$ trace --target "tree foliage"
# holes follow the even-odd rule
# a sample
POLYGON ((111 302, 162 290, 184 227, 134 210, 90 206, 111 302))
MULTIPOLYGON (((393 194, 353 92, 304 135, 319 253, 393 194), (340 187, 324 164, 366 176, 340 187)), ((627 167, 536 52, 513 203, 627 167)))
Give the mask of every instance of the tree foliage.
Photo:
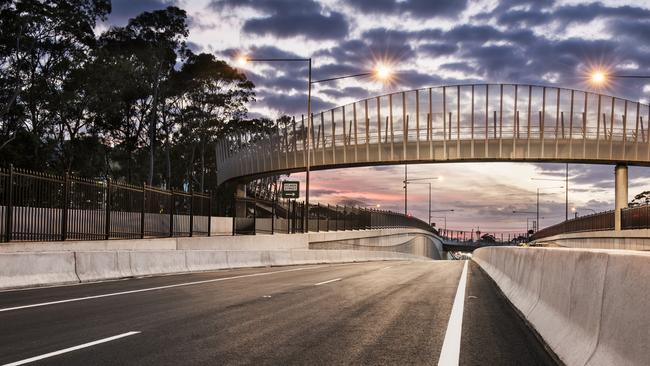
POLYGON ((69 172, 92 178, 109 178, 179 189, 209 190, 215 187, 217 170, 214 147, 217 140, 227 134, 245 134, 250 139, 260 138, 276 131, 277 122, 264 118, 247 118, 247 105, 254 100, 254 85, 239 71, 211 54, 194 54, 185 46, 188 33, 187 16, 184 10, 174 7, 143 13, 129 20, 125 26, 109 28, 99 35, 95 33, 98 23, 106 19, 111 10, 110 0, 0 0, 0 137, 0 166, 14 165, 19 167, 58 173, 69 172))
POLYGON ((650 204, 650 191, 644 191, 640 193, 636 195, 635 195, 628 205, 628 207, 636 207, 650 204))

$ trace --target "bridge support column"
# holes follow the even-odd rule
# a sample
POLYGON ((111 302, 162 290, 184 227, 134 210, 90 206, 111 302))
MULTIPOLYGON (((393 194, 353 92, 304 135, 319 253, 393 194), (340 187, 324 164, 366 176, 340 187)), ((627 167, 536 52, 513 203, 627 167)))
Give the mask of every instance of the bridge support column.
POLYGON ((246 202, 236 200, 238 199, 236 198, 245 198, 247 197, 246 192, 246 185, 244 184, 238 184, 235 189, 235 213, 236 217, 246 217, 247 212, 246 211, 246 202))
POLYGON ((615 230, 621 230, 621 209, 627 207, 628 203, 628 169, 627 165, 623 164, 617 164, 615 168, 615 230))

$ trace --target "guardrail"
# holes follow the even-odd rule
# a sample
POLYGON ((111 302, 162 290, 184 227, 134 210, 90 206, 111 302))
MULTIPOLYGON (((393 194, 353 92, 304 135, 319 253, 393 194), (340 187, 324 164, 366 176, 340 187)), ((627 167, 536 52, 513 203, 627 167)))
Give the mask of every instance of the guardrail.
POLYGON ((59 176, 12 168, 0 170, 0 242, 19 241, 103 240, 110 239, 131 239, 155 237, 210 235, 211 199, 209 194, 158 189, 145 184, 138 186, 109 180, 98 181, 67 175, 59 176))

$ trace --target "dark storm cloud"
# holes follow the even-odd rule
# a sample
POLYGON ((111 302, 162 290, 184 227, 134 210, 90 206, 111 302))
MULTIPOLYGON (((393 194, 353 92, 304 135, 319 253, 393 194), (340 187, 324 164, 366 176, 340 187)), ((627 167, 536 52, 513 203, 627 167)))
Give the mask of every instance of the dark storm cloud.
POLYGON ((438 0, 434 1, 428 0, 405 0, 401 1, 395 0, 349 0, 345 3, 365 13, 375 13, 387 15, 407 14, 415 18, 444 17, 454 17, 461 13, 467 6, 467 0, 438 0))
POLYGON ((346 87, 348 88, 339 89, 331 88, 320 90, 319 93, 335 98, 351 98, 355 100, 360 100, 366 98, 370 96, 368 90, 364 88, 360 87, 346 87))
POLYGON ((107 23, 114 25, 121 26, 126 24, 128 20, 146 11, 160 10, 173 5, 177 5, 175 0, 139 0, 135 1, 131 0, 112 0, 112 10, 108 18, 107 23))
POLYGON ((518 9, 500 12, 496 10, 488 14, 483 14, 481 18, 486 18, 495 17, 500 25, 523 25, 532 26, 549 23, 555 21, 562 23, 565 26, 572 23, 586 23, 598 18, 635 19, 644 19, 650 16, 650 10, 627 5, 621 6, 606 6, 599 2, 594 2, 587 4, 569 5, 552 8, 545 8, 542 6, 533 7, 525 10, 518 9))
MULTIPOLYGON (((589 185, 597 189, 609 189, 614 187, 614 166, 610 165, 586 164, 569 164, 569 184, 570 190, 572 185, 589 185)), ((563 184, 566 172, 566 168, 564 164, 550 164, 540 163, 535 165, 539 174, 545 175, 544 179, 557 179, 559 184, 563 184)), ((540 186, 553 183, 552 181, 544 182, 540 181, 540 186)), ((587 191, 594 191, 592 189, 587 191)))
POLYGON ((474 73, 476 72, 475 68, 464 62, 454 62, 450 63, 446 63, 441 65, 440 68, 443 69, 453 71, 464 72, 469 74, 474 73))
MULTIPOLYGON (((307 109, 307 94, 295 94, 289 95, 275 92, 273 93, 263 93, 261 98, 258 98, 258 102, 265 106, 282 114, 299 116, 306 113, 307 109)), ((325 101, 312 95, 312 109, 315 113, 335 107, 337 105, 325 101)))
POLYGON ((646 20, 633 21, 616 19, 616 20, 610 22, 610 28, 615 35, 624 37, 631 38, 631 41, 635 43, 639 40, 646 40, 650 39, 650 21, 646 20))
POLYGON ((252 8, 264 12, 264 16, 246 20, 243 27, 244 31, 252 34, 263 35, 271 35, 280 38, 299 36, 314 40, 341 39, 348 35, 349 25, 343 14, 335 11, 327 11, 318 3, 312 0, 293 1, 289 0, 267 0, 263 1, 243 0, 212 0, 209 6, 219 11, 231 11, 236 8, 245 7, 252 8))
POLYGON ((425 44, 418 46, 417 50, 420 54, 427 55, 434 57, 436 57, 454 54, 458 50, 458 46, 456 44, 446 43, 431 43, 429 44, 425 44))

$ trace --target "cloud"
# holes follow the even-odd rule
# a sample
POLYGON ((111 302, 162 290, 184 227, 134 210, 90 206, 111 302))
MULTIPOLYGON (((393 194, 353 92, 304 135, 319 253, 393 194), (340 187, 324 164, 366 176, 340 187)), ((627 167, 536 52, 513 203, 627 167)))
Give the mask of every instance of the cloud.
POLYGON ((119 26, 125 25, 128 21, 130 19, 135 17, 143 12, 163 9, 169 6, 177 5, 177 0, 139 0, 135 1, 131 0, 112 0, 112 10, 107 20, 108 24, 119 26))
MULTIPOLYGON (((274 93, 258 93, 258 102, 265 106, 282 114, 285 114, 299 116, 303 114, 307 114, 307 94, 286 94, 272 92, 274 93)), ((316 113, 321 111, 330 109, 336 106, 335 104, 325 101, 312 95, 312 111, 316 113)))
POLYGON ((417 18, 457 17, 467 6, 468 0, 438 0, 434 1, 426 0, 347 0, 346 3, 356 9, 366 13, 372 13, 386 15, 401 14, 417 18))
POLYGON ((242 30, 249 33, 259 35, 270 35, 280 38, 300 37, 313 40, 342 39, 348 34, 349 26, 347 21, 342 13, 328 10, 315 1, 311 0, 292 1, 288 0, 267 0, 263 1, 241 0, 212 0, 209 6, 214 9, 220 10, 246 7, 265 12, 264 16, 247 19, 244 23, 242 30))
POLYGON ((425 44, 419 46, 417 50, 423 54, 431 56, 436 57, 454 54, 458 50, 458 46, 456 44, 446 43, 431 43, 425 44))

